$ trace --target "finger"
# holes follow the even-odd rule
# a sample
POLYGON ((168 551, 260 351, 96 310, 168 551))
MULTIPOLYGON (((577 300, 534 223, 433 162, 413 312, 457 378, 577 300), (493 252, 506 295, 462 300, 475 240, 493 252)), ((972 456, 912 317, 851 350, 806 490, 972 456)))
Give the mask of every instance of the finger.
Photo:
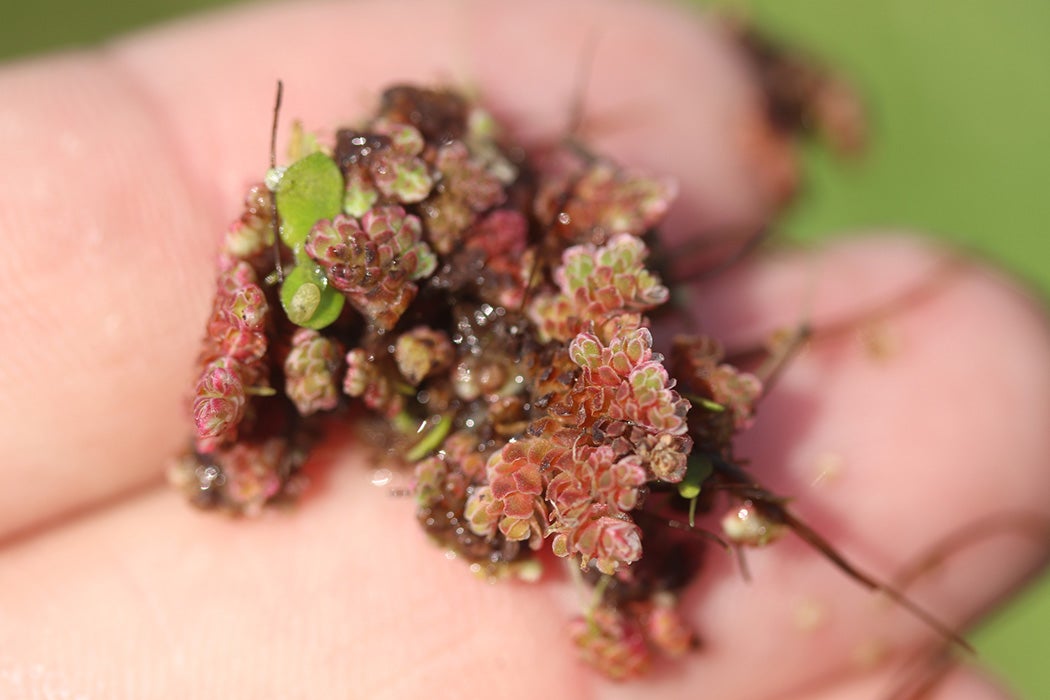
POLYGON ((70 694, 112 698, 345 697, 379 698, 460 697, 482 686, 491 697, 550 696, 550 689, 586 688, 588 675, 560 645, 565 621, 556 608, 559 593, 548 587, 488 583, 429 543, 413 518, 413 502, 369 486, 370 471, 358 450, 343 444, 337 456, 331 449, 318 456, 322 462, 338 458, 339 468, 326 472, 325 483, 292 512, 269 511, 262 519, 235 521, 192 510, 165 489, 128 500, 0 552, 0 669, 0 695, 39 692, 44 685, 70 694), (33 668, 46 670, 34 679, 33 668))
MULTIPOLYGON (((755 425, 739 438, 735 452, 765 486, 790 499, 790 508, 860 567, 886 580, 921 556, 936 541, 976 520, 1008 510, 1050 515, 1049 442, 1044 427, 1050 414, 1050 338, 1042 311, 996 275, 967 263, 917 296, 910 293, 943 269, 944 253, 909 239, 867 239, 843 242, 819 252, 813 259, 799 253, 757 262, 702 290, 696 312, 715 321, 712 330, 741 342, 812 317, 817 335, 760 405, 755 425), (821 326, 852 315, 862 317, 850 332, 821 337, 821 326), (880 304, 894 311, 876 321, 863 313, 880 304)), ((702 686, 714 697, 763 697, 866 671, 943 640, 882 597, 871 594, 798 539, 789 536, 772 547, 746 552, 752 582, 743 582, 729 557, 709 556, 706 575, 686 600, 705 648, 680 674, 656 681, 660 697, 674 697, 682 686, 702 686), (763 667, 761 678, 752 673, 758 659, 763 667)), ((963 628, 1024 580, 1045 557, 1046 546, 1021 533, 981 541, 957 554, 907 592, 925 608, 952 627, 963 628)))
POLYGON ((260 5, 193 20, 96 51, 10 66, 0 76, 5 105, 0 113, 0 147, 7 156, 0 186, 8 200, 0 210, 0 229, 11 261, 0 290, 0 309, 9 341, 0 359, 0 436, 8 455, 0 466, 0 535, 156 478, 163 460, 186 441, 185 401, 213 282, 213 256, 225 224, 238 214, 243 190, 265 170, 275 79, 283 78, 288 89, 283 120, 300 117, 310 126, 329 127, 369 110, 379 92, 392 81, 466 84, 531 139, 563 132, 591 36, 595 47, 583 97, 587 115, 626 114, 615 129, 593 134, 598 146, 634 164, 680 177, 683 195, 673 218, 678 228, 716 224, 740 226, 768 210, 770 184, 754 144, 761 123, 757 100, 735 55, 711 30, 689 14, 648 3, 553 2, 522 4, 464 2, 450 6, 407 0, 395 3, 260 5))

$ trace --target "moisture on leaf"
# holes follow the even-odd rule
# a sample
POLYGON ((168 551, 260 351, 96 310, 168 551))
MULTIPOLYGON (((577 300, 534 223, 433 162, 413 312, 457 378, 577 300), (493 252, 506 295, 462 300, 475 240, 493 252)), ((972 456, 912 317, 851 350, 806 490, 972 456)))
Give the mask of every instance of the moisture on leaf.
POLYGON ((339 317, 345 302, 345 297, 329 285, 327 278, 313 266, 305 264, 294 268, 285 279, 281 288, 281 303, 290 321, 300 326, 317 330, 328 326, 339 317))

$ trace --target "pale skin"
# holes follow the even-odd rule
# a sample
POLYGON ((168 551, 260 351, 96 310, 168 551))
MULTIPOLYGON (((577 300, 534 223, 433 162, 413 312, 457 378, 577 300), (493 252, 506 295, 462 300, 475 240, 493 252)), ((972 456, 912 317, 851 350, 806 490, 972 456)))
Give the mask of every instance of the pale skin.
MULTIPOLYGON (((252 7, 181 24, 89 51, 10 65, 0 72, 1 234, 9 261, 0 289, 6 341, 0 360, 0 543, 0 697, 186 698, 277 697, 443 697, 882 698, 901 676, 896 663, 937 642, 930 630, 872 596, 794 538, 749 556, 753 582, 742 581, 732 560, 713 550, 702 579, 683 601, 706 646, 680 662, 657 665, 648 681, 614 686, 577 663, 563 631, 579 600, 555 565, 545 585, 487 584, 429 544, 412 519, 412 502, 368 485, 375 465, 346 437, 328 440, 308 467, 313 483, 299 507, 243 522, 193 511, 161 483, 165 460, 183 445, 190 428, 185 401, 212 287, 217 240, 238 211, 242 191, 265 169, 274 78, 286 83, 285 115, 322 128, 361 114, 392 80, 469 85, 526 140, 553 139, 564 130, 582 54, 593 44, 583 137, 621 161, 678 177, 682 193, 665 235, 679 243, 700 230, 751 225, 769 215, 776 147, 758 150, 741 135, 757 113, 750 84, 735 57, 697 19, 650 4, 519 5, 407 3, 252 7), (393 25, 404 39, 382 43, 393 25)), ((1049 514, 1050 337, 1042 311, 1000 278, 968 263, 923 298, 905 305, 868 330, 817 342, 790 366, 738 447, 755 472, 843 551, 873 572, 889 576, 942 536, 989 513, 1010 509, 1049 514), (872 353, 873 333, 886 351, 872 353)), ((694 291, 693 310, 705 329, 739 346, 808 317, 818 326, 892 300, 929 278, 942 253, 907 236, 856 238, 825 250, 753 261, 694 291)), ((950 625, 965 627, 1034 572, 1046 551, 1019 537, 1001 537, 968 549, 914 588, 915 597, 950 625)), ((978 671, 953 671, 932 697, 1003 698, 978 671)))

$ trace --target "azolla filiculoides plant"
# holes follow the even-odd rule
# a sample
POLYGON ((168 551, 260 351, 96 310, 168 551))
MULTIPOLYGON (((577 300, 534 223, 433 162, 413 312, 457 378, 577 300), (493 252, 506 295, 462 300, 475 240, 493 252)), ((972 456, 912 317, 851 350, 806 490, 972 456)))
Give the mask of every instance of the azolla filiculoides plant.
MULTIPOLYGON (((794 333, 749 372, 728 362, 716 338, 686 335, 657 343, 649 318, 668 309, 671 294, 652 262, 653 236, 676 193, 669 180, 635 173, 570 142, 530 153, 507 145, 496 122, 479 105, 453 91, 397 85, 384 92, 374 117, 336 132, 332 144, 296 129, 288 167, 274 167, 246 195, 243 213, 225 234, 219 261, 220 271, 193 395, 194 443, 172 468, 172 479, 196 505, 248 515, 293 493, 301 465, 320 429, 348 423, 368 425, 366 433, 412 469, 417 518, 428 536, 488 577, 535 577, 546 548, 569 564, 591 600, 568 633, 584 659, 612 678, 625 679, 643 674, 654 654, 683 655, 696 646, 696 637, 676 611, 676 599, 699 571, 702 551, 712 541, 741 546, 764 546, 792 528, 822 549, 828 546, 746 473, 732 449, 735 435, 750 425, 765 382, 802 336, 794 333), (725 509, 720 534, 697 528, 695 515, 725 509)), ((864 584, 882 586, 839 561, 864 584)))

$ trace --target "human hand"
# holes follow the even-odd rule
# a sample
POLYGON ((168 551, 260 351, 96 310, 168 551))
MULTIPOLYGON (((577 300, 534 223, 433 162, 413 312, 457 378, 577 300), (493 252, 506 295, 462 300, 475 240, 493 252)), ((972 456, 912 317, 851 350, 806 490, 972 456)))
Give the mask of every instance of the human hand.
MULTIPOLYGON (((589 2, 571 6, 404 3, 252 7, 174 26, 87 54, 61 56, 8 67, 0 76, 0 152, 5 152, 0 229, 12 255, 0 302, 9 340, 0 362, 0 436, 8 454, 0 469, 0 611, 0 691, 14 697, 317 697, 606 696, 876 698, 893 682, 883 660, 911 655, 934 639, 929 631, 884 605, 795 540, 749 554, 754 582, 747 584, 717 555, 685 602, 705 647, 642 682, 613 687, 576 662, 563 630, 575 603, 559 583, 536 586, 482 583, 427 543, 411 517, 412 503, 368 486, 371 468, 346 440, 333 439, 313 457, 314 485, 299 508, 240 522, 197 513, 157 483, 166 458, 179 450, 190 428, 184 402, 213 283, 215 247, 248 182, 265 166, 274 79, 286 80, 285 115, 322 127, 356 115, 390 81, 471 85, 527 139, 556 137, 564 128, 588 40, 596 40, 585 96, 588 141, 630 165, 678 177, 682 193, 665 235, 680 242, 696 230, 738 229, 765 219, 781 183, 774 167, 778 143, 752 139, 760 121, 753 88, 729 49, 695 20, 656 6, 589 2)), ((842 550, 876 571, 892 572, 946 532, 1001 509, 1045 511, 1050 340, 1039 312, 990 274, 969 266, 927 295, 881 322, 894 350, 883 362, 869 356, 854 336, 819 340, 789 368, 739 446, 756 473, 842 550)), ((937 267, 939 254, 911 239, 870 239, 846 242, 821 252, 752 263, 694 291, 695 311, 706 330, 734 345, 792 325, 807 312, 817 327, 901 296, 937 267)), ((962 554, 914 591, 917 598, 950 623, 964 624, 1030 572, 1040 554, 1025 544, 997 541, 962 554)), ((940 689, 946 698, 996 697, 976 676, 961 672, 940 689)))

